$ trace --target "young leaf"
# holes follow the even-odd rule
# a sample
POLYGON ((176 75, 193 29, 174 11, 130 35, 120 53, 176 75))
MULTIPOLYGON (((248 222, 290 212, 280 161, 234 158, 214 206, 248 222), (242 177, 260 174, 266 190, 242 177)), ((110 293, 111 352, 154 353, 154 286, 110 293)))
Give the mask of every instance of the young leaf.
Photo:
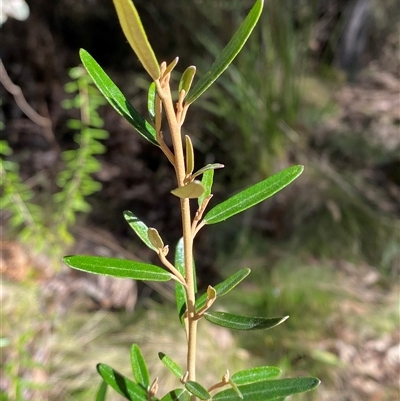
POLYGON ((152 122, 155 122, 155 111, 156 91, 156 86, 155 82, 152 82, 149 87, 148 94, 148 101, 147 106, 148 104, 148 110, 150 118, 152 122))
MULTIPOLYGON (((249 275, 251 270, 247 268, 243 268, 245 269, 241 269, 229 277, 225 280, 214 287, 216 291, 217 298, 222 296, 226 294, 239 284, 243 279, 249 275)), ((196 311, 198 311, 205 306, 207 299, 207 294, 205 293, 197 300, 195 305, 196 307, 196 311)))
POLYGON ((157 250, 158 249, 162 249, 164 248, 164 244, 162 239, 157 230, 153 228, 148 228, 148 237, 153 246, 155 246, 157 250))
POLYGON ((127 399, 131 401, 148 401, 147 392, 141 387, 109 366, 101 363, 97 365, 97 369, 99 373, 106 383, 109 385, 121 395, 127 399))
POLYGON ((205 224, 214 224, 220 222, 255 205, 270 197, 288 185, 298 177, 303 172, 303 166, 292 166, 242 191, 216 206, 209 211, 204 218, 205 224))
POLYGON ((192 174, 194 167, 194 152, 192 142, 189 136, 187 135, 185 136, 186 142, 186 159, 185 157, 186 163, 186 174, 188 175, 192 174))
POLYGON ((107 390, 108 386, 106 382, 103 379, 99 387, 98 391, 96 395, 96 401, 105 401, 106 399, 107 390))
MULTIPOLYGON (((279 397, 285 397, 294 394, 309 391, 317 387, 320 382, 317 378, 309 377, 304 378, 293 378, 277 380, 270 380, 239 386, 238 387, 243 396, 243 401, 257 401, 264 400, 262 401, 275 400, 279 397)), ((233 389, 227 389, 218 393, 212 397, 212 401, 242 401, 233 389)))
POLYGON ((161 281, 170 281, 172 274, 157 266, 145 263, 122 259, 96 256, 78 255, 74 255, 72 256, 66 256, 62 259, 68 266, 76 269, 96 274, 107 275, 120 278, 128 278, 136 280, 161 281))
POLYGON ((191 175, 194 178, 204 173, 209 170, 213 170, 222 168, 226 167, 222 164, 218 163, 212 163, 214 164, 209 164, 200 169, 191 175))
POLYGON ((204 193, 205 189, 203 185, 200 181, 195 180, 183 186, 177 188, 171 191, 172 194, 180 198, 185 199, 191 199, 198 198, 204 193))
POLYGON ((113 108, 123 117, 146 139, 154 145, 159 146, 156 140, 156 135, 155 130, 150 123, 146 121, 125 97, 120 90, 111 79, 94 59, 86 50, 80 48, 80 57, 83 64, 96 85, 101 92, 113 108))
POLYGON ((144 223, 139 219, 130 211, 127 210, 123 212, 124 216, 125 219, 138 236, 149 248, 157 252, 157 248, 153 245, 148 236, 148 228, 146 224, 144 223))
POLYGON ((198 198, 198 205, 201 206, 205 198, 209 196, 211 193, 213 182, 214 173, 214 169, 210 169, 205 171, 202 178, 202 183, 205 189, 204 193, 198 198))
POLYGON ((212 397, 211 396, 205 388, 197 382, 193 381, 189 381, 185 382, 185 388, 192 394, 198 398, 202 400, 208 400, 212 397))
POLYGON ((142 65, 154 81, 160 77, 160 67, 152 48, 148 40, 139 16, 135 7, 131 0, 113 0, 118 16, 120 24, 127 39, 142 65))
POLYGON ((140 349, 137 344, 133 344, 130 351, 132 371, 133 371, 133 375, 137 384, 141 385, 146 390, 150 387, 150 379, 148 369, 140 349))
MULTIPOLYGON (((183 320, 184 314, 187 308, 187 304, 186 293, 184 288, 182 284, 175 282, 175 295, 178 314, 182 326, 184 326, 184 322, 183 320)), ((184 254, 184 248, 183 237, 178 242, 176 247, 175 254, 175 266, 178 271, 185 277, 184 254)))
POLYGON ((231 380, 237 385, 242 385, 249 384, 261 381, 265 381, 278 376, 281 372, 280 368, 273 366, 263 366, 259 367, 256 367, 240 371, 231 376, 231 380))
POLYGON ((287 320, 288 316, 284 317, 276 318, 250 317, 232 314, 224 312, 205 312, 204 317, 210 322, 217 325, 232 329, 241 330, 259 330, 264 329, 264 330, 272 328, 278 325, 287 320))
POLYGON ((158 355, 163 364, 178 378, 180 379, 183 375, 183 372, 179 365, 170 358, 165 354, 161 352, 159 352, 158 355))
POLYGON ((211 67, 196 84, 187 98, 185 103, 191 104, 209 88, 213 83, 226 69, 240 51, 251 33, 259 18, 263 7, 263 0, 257 0, 255 4, 243 22, 230 41, 217 58, 211 67))
POLYGON ((190 399, 190 394, 184 389, 176 389, 171 391, 163 397, 160 401, 189 401, 190 399))
POLYGON ((189 66, 184 72, 181 77, 179 84, 179 92, 180 92, 185 89, 185 95, 186 97, 191 87, 194 76, 196 72, 196 67, 194 66, 189 66))

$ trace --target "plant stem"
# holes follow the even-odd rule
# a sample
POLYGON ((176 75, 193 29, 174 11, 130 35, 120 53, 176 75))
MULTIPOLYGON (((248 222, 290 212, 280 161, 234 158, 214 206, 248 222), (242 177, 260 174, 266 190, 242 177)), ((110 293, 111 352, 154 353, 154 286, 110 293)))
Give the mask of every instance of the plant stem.
MULTIPOLYGON (((191 216, 189 199, 181 199, 180 203, 181 207, 184 248, 184 256, 186 287, 187 305, 188 312, 187 339, 188 344, 187 359, 188 380, 195 380, 196 374, 196 350, 197 328, 197 322, 195 319, 195 294, 193 270, 193 241, 191 225, 191 216)), ((156 81, 158 95, 162 101, 170 130, 174 153, 175 161, 174 165, 179 186, 183 186, 186 174, 180 123, 178 122, 174 107, 169 84, 169 76, 164 76, 161 81, 156 81)))

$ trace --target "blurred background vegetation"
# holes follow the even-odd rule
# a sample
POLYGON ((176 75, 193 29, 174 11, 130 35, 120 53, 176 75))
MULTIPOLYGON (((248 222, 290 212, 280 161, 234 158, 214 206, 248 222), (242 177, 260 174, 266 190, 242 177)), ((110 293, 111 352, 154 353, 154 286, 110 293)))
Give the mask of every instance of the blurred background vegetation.
MULTIPOLYGON (((215 228, 202 230, 197 239, 196 261, 201 289, 242 267, 252 268, 250 279, 224 300, 241 313, 274 316, 289 314, 291 319, 274 330, 246 336, 202 327, 201 362, 205 381, 211 373, 221 376, 225 369, 264 363, 281 366, 285 375, 312 374, 324 380, 319 390, 298 400, 394 400, 400 371, 399 285, 400 145, 400 8, 397 0, 267 0, 260 23, 237 59, 214 86, 191 108, 185 129, 193 138, 198 166, 213 162, 225 163, 226 169, 217 171, 214 185, 215 202, 293 163, 305 164, 305 172, 298 181, 262 205, 215 228)), ((145 113, 148 79, 122 35, 111 0, 30 0, 28 20, 9 19, 1 26, 1 59, 6 71, 1 71, 1 254, 1 370, 0 387, 2 400, 92 400, 98 383, 94 365, 101 361, 129 372, 127 348, 133 341, 142 344, 156 374, 166 379, 166 387, 173 385, 155 359, 159 350, 183 361, 185 355, 175 347, 177 325, 170 288, 83 275, 65 269, 58 260, 67 253, 87 253, 157 262, 152 254, 142 248, 121 215, 126 208, 133 211, 150 226, 156 227, 172 248, 181 233, 175 199, 168 194, 174 185, 169 165, 152 146, 147 145, 111 108, 102 104, 97 92, 79 68, 78 50, 82 46, 94 56, 137 108, 145 113), (40 115, 27 116, 12 83, 19 86, 28 104, 40 115)), ((205 72, 251 7, 252 1, 202 0, 166 2, 135 0, 137 7, 159 60, 179 58, 178 73, 193 63, 198 69, 198 76, 205 72)))

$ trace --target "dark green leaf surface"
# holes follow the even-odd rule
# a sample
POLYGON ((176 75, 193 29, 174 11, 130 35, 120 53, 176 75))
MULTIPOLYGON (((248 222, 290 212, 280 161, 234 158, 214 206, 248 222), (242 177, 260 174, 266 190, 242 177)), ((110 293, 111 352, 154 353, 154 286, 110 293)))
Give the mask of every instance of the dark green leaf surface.
POLYGON ((123 212, 123 214, 125 219, 141 240, 151 249, 155 251, 157 251, 157 249, 151 242, 148 236, 148 226, 138 218, 130 211, 127 210, 123 212))
POLYGON ((216 206, 209 211, 204 218, 205 224, 214 224, 225 220, 230 217, 254 206, 278 192, 295 180, 303 171, 303 166, 292 166, 242 191, 216 206))
POLYGON ((189 401, 190 399, 190 394, 184 389, 177 389, 173 390, 164 396, 160 401, 189 401))
POLYGON ((256 367, 240 371, 231 376, 231 380, 238 385, 242 385, 249 384, 270 379, 276 377, 281 373, 281 369, 277 367, 273 366, 263 366, 259 367, 256 367))
POLYGON ((107 384, 109 385, 121 395, 127 399, 131 401, 148 401, 147 397, 147 393, 144 389, 109 366, 104 364, 98 364, 97 369, 99 373, 107 384))
MULTIPOLYGON (((183 327, 185 322, 183 320, 184 314, 187 308, 186 292, 182 284, 175 282, 175 293, 176 303, 179 319, 183 327)), ((176 247, 175 254, 175 266, 178 271, 185 277, 184 256, 184 248, 183 237, 178 242, 176 247)))
POLYGON ((286 320, 289 316, 276 318, 252 317, 244 316, 232 314, 224 312, 205 312, 204 317, 210 322, 217 325, 232 329, 241 330, 264 330, 272 328, 278 325, 286 320))
POLYGON ((202 385, 197 382, 193 381, 189 381, 185 382, 185 387, 190 393, 194 395, 198 398, 202 400, 208 400, 212 397, 211 396, 208 392, 202 385))
POLYGON ((122 259, 95 256, 79 255, 65 256, 63 260, 67 265, 75 269, 97 274, 107 275, 120 278, 128 278, 136 280, 161 281, 170 281, 172 274, 157 266, 140 262, 122 259))
POLYGON ((164 353, 160 352, 158 355, 163 364, 178 378, 180 379, 183 375, 183 372, 179 365, 166 355, 164 353))
MULTIPOLYGON (((317 378, 307 377, 309 378, 298 378, 275 380, 254 383, 242 386, 238 386, 243 396, 243 401, 261 401, 274 400, 279 397, 285 397, 294 394, 308 391, 317 387, 320 382, 317 378)), ((214 401, 242 401, 232 388, 220 392, 211 398, 214 401)))
POLYGON ((148 389, 150 385, 150 379, 148 369, 140 349, 137 344, 133 344, 130 351, 131 359, 131 364, 134 378, 137 384, 141 385, 144 389, 148 389))
POLYGON ((96 395, 96 401, 105 401, 106 399, 107 389, 108 385, 107 384, 103 379, 99 387, 98 391, 96 395))
MULTIPOLYGON (((235 287, 246 277, 250 274, 251 270, 247 268, 243 268, 245 269, 241 269, 229 277, 225 280, 214 287, 215 291, 216 289, 217 298, 223 296, 229 292, 235 287)), ((207 293, 204 293, 196 302, 196 311, 198 311, 205 306, 207 299, 207 293)))
POLYGON ((100 66, 86 50, 82 49, 80 51, 80 57, 83 64, 91 77, 98 88, 114 109, 132 125, 145 139, 158 146, 155 130, 150 123, 145 120, 131 104, 111 79, 100 66))
POLYGON ((211 194, 213 182, 214 173, 214 169, 209 169, 211 170, 206 170, 203 174, 202 181, 201 181, 205 189, 205 190, 202 195, 198 198, 198 205, 201 206, 205 198, 209 196, 211 194))
POLYGON ((217 58, 211 67, 209 71, 207 71, 195 85, 187 98, 186 103, 191 104, 209 88, 213 83, 226 69, 231 63, 240 51, 247 40, 258 20, 263 7, 263 0, 257 0, 255 4, 243 22, 230 41, 217 58))

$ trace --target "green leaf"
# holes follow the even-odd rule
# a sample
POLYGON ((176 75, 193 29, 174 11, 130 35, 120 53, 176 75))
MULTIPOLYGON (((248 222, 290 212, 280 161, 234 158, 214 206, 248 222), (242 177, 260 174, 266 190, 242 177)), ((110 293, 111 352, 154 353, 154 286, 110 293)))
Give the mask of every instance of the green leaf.
MULTIPOLYGON (((309 391, 317 387, 320 382, 317 378, 309 377, 304 378, 295 378, 276 380, 271 380, 249 384, 241 386, 238 386, 243 396, 243 401, 261 401, 274 400, 278 397, 285 397, 294 394, 309 391)), ((211 398, 214 401, 242 401, 232 388, 220 392, 211 398)))
POLYGON ((172 194, 182 199, 191 199, 198 198, 204 194, 205 189, 203 185, 200 181, 195 180, 195 181, 190 182, 183 186, 177 188, 171 191, 172 194))
POLYGON ((114 109, 123 117, 146 139, 154 145, 159 146, 156 140, 156 135, 154 127, 142 117, 139 113, 131 104, 116 85, 89 53, 85 49, 80 49, 80 57, 83 64, 96 85, 103 95, 114 109))
POLYGON ((263 0, 257 0, 255 4, 245 19, 228 44, 223 50, 214 62, 209 71, 206 72, 196 84, 187 98, 186 103, 191 104, 209 88, 213 83, 226 69, 231 63, 240 51, 250 35, 260 16, 263 6, 263 0))
POLYGON ((107 384, 103 379, 99 387, 98 391, 96 395, 96 401, 104 401, 106 400, 107 388, 108 385, 107 384))
MULTIPOLYGON (((217 298, 222 296, 228 293, 250 274, 251 270, 247 268, 243 268, 245 269, 241 269, 232 275, 222 282, 216 285, 214 288, 216 290, 217 298)), ((205 306, 207 299, 207 293, 204 293, 196 302, 196 311, 198 311, 205 306)))
POLYGON ((137 344, 133 344, 130 351, 132 371, 136 382, 140 385, 146 390, 150 387, 150 379, 148 369, 140 349, 137 344))
POLYGON ((66 256, 62 259, 68 266, 76 269, 96 274, 107 275, 120 278, 128 278, 136 280, 161 281, 170 281, 172 274, 157 266, 145 263, 123 259, 105 257, 82 255, 73 255, 71 256, 66 256))
POLYGON ((278 325, 287 320, 288 316, 276 318, 252 317, 237 315, 224 312, 205 312, 204 317, 210 322, 214 324, 232 329, 241 330, 259 330, 264 329, 264 330, 272 328, 278 325))
POLYGON ((214 169, 210 169, 205 171, 202 178, 202 183, 205 189, 204 193, 198 198, 198 205, 201 206, 205 198, 209 196, 211 193, 213 182, 214 173, 214 169))
POLYGON ((185 388, 192 394, 198 398, 202 400, 208 400, 212 397, 211 396, 207 390, 200 384, 198 382, 192 381, 189 381, 185 382, 185 388))
POLYGON ((141 240, 151 249, 157 252, 157 248, 153 245, 148 236, 148 228, 146 224, 144 223, 138 218, 130 211, 127 210, 123 212, 123 214, 125 219, 141 240))
POLYGON ((180 379, 183 375, 183 372, 179 365, 170 358, 165 354, 161 352, 159 352, 158 355, 163 364, 178 378, 180 379))
MULTIPOLYGON (((184 314, 187 308, 187 304, 186 293, 184 288, 182 284, 175 282, 175 295, 178 314, 181 323, 184 328, 184 314)), ((182 237, 178 242, 176 247, 175 254, 175 266, 178 271, 185 277, 184 254, 184 243, 182 237)))
POLYGON ((118 16, 120 24, 128 41, 141 63, 153 80, 160 78, 160 67, 152 48, 148 40, 139 16, 135 7, 131 0, 113 0, 118 16))
POLYGON ((256 367, 240 371, 231 376, 231 380, 237 385, 242 385, 249 384, 261 381, 265 381, 278 376, 281 372, 280 368, 273 366, 263 366, 259 367, 256 367))
POLYGON ((204 173, 209 170, 213 170, 222 168, 226 167, 222 164, 218 163, 212 163, 214 164, 209 164, 200 169, 194 173, 192 174, 192 178, 194 178, 204 173))
POLYGON ((190 394, 184 389, 176 389, 171 391, 163 397, 160 401, 189 401, 190 399, 190 394))
POLYGON ((284 188, 297 178, 303 172, 303 166, 292 166, 242 191, 216 206, 209 211, 204 218, 205 224, 214 224, 225 220, 234 215, 244 211, 270 197, 284 188))
POLYGON ((186 173, 187 175, 191 175, 193 171, 194 167, 194 151, 191 139, 188 135, 185 136, 186 142, 186 156, 185 160, 186 162, 186 173))
POLYGON ((181 77, 179 84, 179 92, 180 92, 185 89, 185 97, 186 97, 191 87, 194 76, 196 72, 196 67, 194 66, 189 66, 184 72, 181 77))
POLYGON ((147 106, 148 104, 148 110, 151 121, 154 122, 155 120, 155 111, 156 91, 156 86, 155 82, 152 82, 149 87, 148 94, 148 101, 147 106))
POLYGON ((101 363, 97 365, 97 369, 99 373, 107 384, 109 385, 121 395, 127 399, 131 401, 148 401, 147 392, 141 387, 109 366, 101 363))

